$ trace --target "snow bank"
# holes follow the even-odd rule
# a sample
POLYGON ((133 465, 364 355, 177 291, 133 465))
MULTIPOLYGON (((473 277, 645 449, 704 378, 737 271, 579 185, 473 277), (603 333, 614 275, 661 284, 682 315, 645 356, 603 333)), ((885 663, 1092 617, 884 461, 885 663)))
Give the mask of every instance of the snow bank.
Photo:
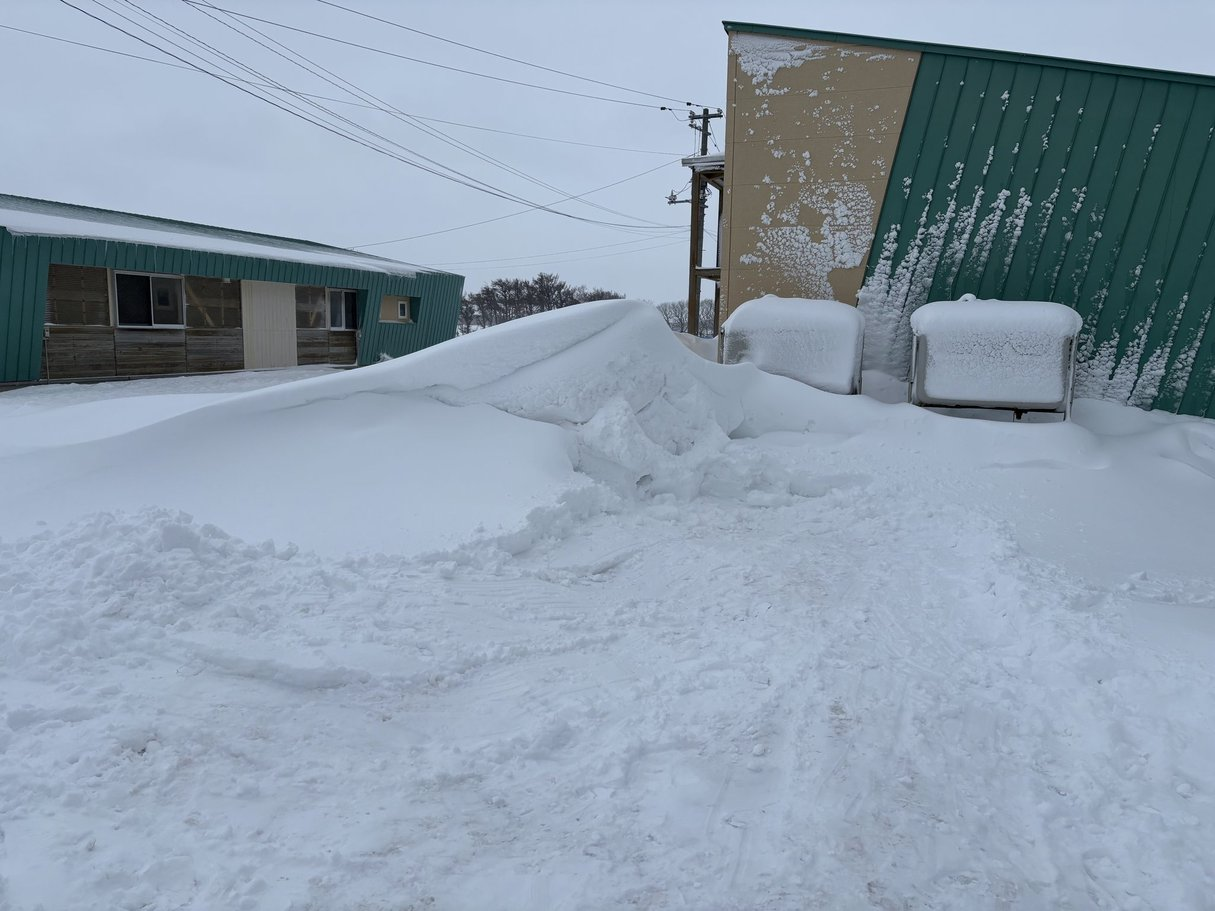
MULTIPOLYGON (((144 397, 148 426, 91 441, 44 424, 39 452, 0 454, 0 526, 43 518, 56 524, 0 546, 0 908, 303 909, 804 908, 1206 908, 1215 889, 1215 578, 1208 531, 1215 502, 1215 423, 1083 401, 1074 422, 1026 425, 949 419, 926 410, 825 393, 749 365, 715 366, 684 350, 661 321, 614 302, 513 324, 388 364, 247 394, 163 420, 179 403, 144 397), (454 539, 461 547, 417 560, 411 554, 454 539), (268 534, 315 546, 320 553, 257 540, 268 534), (171 507, 194 498, 194 517, 171 507)), ((26 411, 0 394, 0 438, 26 411)), ((69 389, 54 390, 63 424, 81 422, 69 389)), ((127 427, 138 421, 131 398, 120 398, 127 427)), ((101 426, 104 402, 93 401, 88 422, 101 426)))
POLYGON ((1013 302, 976 299, 970 294, 959 300, 927 303, 911 316, 910 323, 918 345, 913 384, 913 397, 920 403, 1063 407, 1070 395, 1072 345, 1083 323, 1078 313, 1063 305, 1050 302, 1013 302))
MULTIPOLYGON (((785 496, 798 485, 786 472, 761 463, 723 462, 720 457, 732 438, 807 427, 831 413, 830 396, 746 365, 725 368, 695 355, 678 342, 650 303, 605 301, 548 313, 487 329, 393 361, 246 393, 123 433, 101 432, 107 412, 118 427, 140 423, 119 401, 92 409, 77 433, 59 425, 35 430, 41 419, 31 415, 25 442, 7 447, 5 488, 0 491, 0 535, 29 535, 42 523, 61 524, 100 510, 153 506, 184 510, 250 540, 275 539, 329 552, 419 554, 448 549, 477 536, 503 537, 529 527, 537 535, 568 512, 589 509, 579 491, 596 481, 621 495, 785 496), (79 444, 28 452, 38 441, 79 444), (349 497, 344 491, 369 485, 376 493, 349 497)), ((162 397, 145 405, 144 420, 195 405, 162 397)))
POLYGON ((781 375, 829 392, 851 394, 858 389, 864 326, 863 318, 856 308, 836 301, 767 296, 741 304, 724 324, 725 342, 724 361, 729 364, 748 362, 767 372, 781 375))

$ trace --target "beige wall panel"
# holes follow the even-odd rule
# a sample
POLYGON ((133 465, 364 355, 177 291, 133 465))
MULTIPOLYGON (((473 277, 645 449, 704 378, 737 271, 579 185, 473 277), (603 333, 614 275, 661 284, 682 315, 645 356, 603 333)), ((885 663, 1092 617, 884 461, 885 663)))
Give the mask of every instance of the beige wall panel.
MULTIPOLYGON (((797 288, 780 286, 781 281, 787 281, 785 274, 775 265, 763 265, 756 267, 738 267, 733 270, 734 289, 737 297, 734 307, 767 294, 775 294, 782 297, 796 297, 809 296, 797 288)), ((863 281, 865 268, 863 265, 847 269, 836 270, 831 275, 832 289, 835 294, 813 295, 814 299, 830 299, 841 300, 843 290, 857 286, 863 281), (840 288, 835 288, 833 284, 838 284, 840 288)))
POLYGON ((735 32, 730 35, 726 145, 726 184, 722 232, 722 303, 726 315, 744 301, 766 294, 856 301, 919 61, 918 53, 735 32))
POLYGON ((242 322, 244 333, 244 363, 246 369, 297 366, 297 343, 295 285, 275 282, 241 281, 242 322))
POLYGON ((735 142, 786 140, 808 137, 852 138, 898 132, 905 117, 910 87, 894 87, 877 89, 840 91, 828 94, 786 96, 776 99, 764 99, 753 109, 737 108, 737 130, 735 142))
POLYGON ((732 174, 733 185, 796 184, 834 179, 843 173, 851 172, 867 180, 886 180, 897 149, 898 137, 894 133, 874 138, 859 138, 845 144, 829 138, 804 139, 797 141, 795 149, 790 150, 790 143, 779 143, 763 148, 752 148, 738 154, 732 174))

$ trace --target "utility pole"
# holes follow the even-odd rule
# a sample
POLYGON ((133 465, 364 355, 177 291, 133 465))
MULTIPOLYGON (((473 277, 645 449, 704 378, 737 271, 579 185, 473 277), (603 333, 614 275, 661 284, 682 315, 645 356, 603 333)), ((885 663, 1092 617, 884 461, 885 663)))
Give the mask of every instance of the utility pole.
MULTIPOLYGON (((689 268, 688 329, 690 334, 699 335, 700 288, 702 273, 702 256, 704 243, 705 212, 708 196, 708 183, 702 170, 694 167, 692 171, 691 197, 691 228, 689 268)), ((708 156, 710 121, 723 117, 722 110, 712 114, 708 108, 703 108, 699 115, 688 111, 689 126, 700 132, 700 157, 708 156)))
MULTIPOLYGON (((691 231, 689 257, 688 332, 693 335, 699 335, 700 284, 702 279, 720 280, 720 266, 707 268, 701 264, 704 241, 705 212, 710 185, 717 186, 719 193, 719 218, 724 169, 720 164, 705 168, 706 163, 690 157, 683 162, 692 168, 690 199, 676 199, 676 193, 672 191, 667 200, 669 204, 691 203, 691 231)), ((702 108, 699 114, 689 110, 687 115, 690 128, 700 133, 699 156, 702 160, 708 156, 710 121, 724 117, 721 109, 702 108)), ((718 330, 718 317, 715 306, 714 333, 718 330)))
POLYGON ((723 117, 723 113, 720 109, 711 114, 709 108, 702 108, 702 113, 698 115, 690 111, 687 113, 690 127, 701 133, 700 156, 708 155, 709 121, 723 117), (700 121, 700 126, 696 125, 695 121, 700 121))

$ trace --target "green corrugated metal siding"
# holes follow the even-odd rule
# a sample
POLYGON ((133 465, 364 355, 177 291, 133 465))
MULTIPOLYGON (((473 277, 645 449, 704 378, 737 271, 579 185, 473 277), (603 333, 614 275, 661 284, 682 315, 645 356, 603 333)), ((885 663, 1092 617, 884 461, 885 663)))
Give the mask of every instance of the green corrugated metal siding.
POLYGON ((48 264, 81 265, 146 272, 164 272, 218 278, 275 281, 294 284, 356 289, 360 310, 359 365, 373 363, 383 354, 397 357, 454 337, 464 278, 450 273, 420 271, 411 276, 96 239, 22 235, 14 236, 0 228, 0 382, 36 382, 40 373, 48 264), (385 295, 418 297, 416 320, 411 324, 379 323, 380 300, 385 295))
POLYGON ((1215 231, 1215 81, 1201 77, 1173 77, 1130 68, 1018 59, 1015 55, 924 52, 921 61, 868 265, 862 300, 877 340, 875 366, 899 369, 909 348, 907 317, 921 303, 973 293, 982 298, 1054 300, 1076 308, 1084 318, 1077 393, 1199 415, 1215 416, 1215 331, 1208 332, 1215 286, 1215 253, 1206 255, 1215 231))

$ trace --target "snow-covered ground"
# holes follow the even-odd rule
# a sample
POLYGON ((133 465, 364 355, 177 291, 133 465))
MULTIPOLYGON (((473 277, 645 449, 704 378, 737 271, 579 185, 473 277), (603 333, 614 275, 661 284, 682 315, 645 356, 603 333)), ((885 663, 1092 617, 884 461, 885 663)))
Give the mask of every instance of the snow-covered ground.
POLYGON ((1069 424, 971 420, 862 397, 833 396, 745 366, 719 367, 685 349, 649 305, 607 301, 507 324, 390 363, 258 389, 275 374, 21 390, 0 395, 0 908, 91 909, 878 909, 1213 908, 1215 899, 1215 423, 1080 400, 1069 424))

